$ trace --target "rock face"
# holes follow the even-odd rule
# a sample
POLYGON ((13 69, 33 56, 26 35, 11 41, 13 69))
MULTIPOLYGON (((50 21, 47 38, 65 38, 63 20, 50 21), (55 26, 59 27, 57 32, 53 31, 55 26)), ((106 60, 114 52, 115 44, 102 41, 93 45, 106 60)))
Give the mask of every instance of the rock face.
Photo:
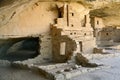
POLYGON ((120 11, 120 8, 119 10, 120 4, 119 0, 117 1, 119 2, 113 2, 115 1, 111 2, 110 2, 106 4, 104 3, 105 4, 101 7, 97 9, 95 9, 90 12, 91 16, 95 16, 103 18, 103 23, 104 21, 105 26, 119 26, 120 24, 119 22, 120 18, 120 13, 119 15, 120 11))
MULTIPOLYGON (((17 0, 19 1, 11 0, 1 0, 0 17, 0 33, 2 37, 1 38, 8 36, 10 37, 14 37, 29 36, 39 34, 46 33, 50 31, 50 27, 49 26, 54 23, 54 18, 55 20, 58 16, 58 11, 56 5, 57 4, 63 4, 63 2, 53 2, 53 0, 46 0, 46 1, 38 0, 31 1, 27 0, 17 0), (51 2, 47 2, 48 1, 50 1, 51 2)), ((93 8, 100 8, 92 11, 91 10, 91 15, 94 16, 104 17, 104 21, 105 25, 119 25, 119 2, 114 3, 114 2, 115 1, 111 2, 108 0, 103 1, 95 0, 97 1, 92 1, 88 3, 93 5, 93 8), (99 7, 96 6, 98 5, 99 7)), ((76 0, 76 1, 80 3, 80 1, 84 4, 87 5, 84 0, 76 0)), ((69 0, 59 0, 62 1, 71 1, 69 0)), ((82 9, 81 7, 81 9, 80 12, 82 9)), ((88 1, 90 0, 86 0, 88 1)))
POLYGON ((8 37, 17 37, 17 36, 19 37, 37 35, 44 33, 48 33, 50 30, 50 24, 54 23, 54 20, 57 16, 57 11, 56 6, 54 2, 39 2, 35 3, 35 1, 28 1, 30 2, 22 3, 21 1, 21 5, 16 3, 15 5, 15 3, 5 10, 1 8, 2 9, 0 15, 1 13, 0 24, 1 28, 0 29, 2 31, 0 31, 1 36, 8 37), (9 12, 7 11, 12 10, 9 12))
MULTIPOLYGON (((30 62, 46 60, 50 60, 51 62, 51 59, 57 62, 64 62, 72 58, 70 57, 76 55, 76 53, 80 52, 85 53, 92 53, 94 47, 96 47, 95 40, 95 30, 96 24, 95 26, 92 24, 92 18, 96 16, 100 18, 102 17, 104 22, 100 23, 105 25, 103 26, 115 25, 119 25, 119 0, 117 1, 103 0, 105 1, 97 0, 47 0, 16 0, 1 0, 0 3, 0 14, 0 39, 18 38, 27 37, 35 37, 39 38, 39 49, 38 49, 41 54, 37 58, 36 56, 36 60, 30 60, 30 62), (115 14, 114 10, 115 11, 117 12, 115 14), (91 16, 91 20, 90 18, 89 16, 91 16)), ((99 21, 95 20, 93 23, 97 23, 99 21)))

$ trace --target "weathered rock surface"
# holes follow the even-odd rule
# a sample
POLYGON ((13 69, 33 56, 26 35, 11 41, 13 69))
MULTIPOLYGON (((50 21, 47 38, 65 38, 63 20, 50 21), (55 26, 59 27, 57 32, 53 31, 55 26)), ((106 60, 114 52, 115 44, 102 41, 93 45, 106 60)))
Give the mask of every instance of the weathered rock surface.
POLYGON ((119 10, 120 6, 120 2, 115 2, 117 3, 111 2, 108 4, 107 4, 104 6, 98 9, 93 10, 89 13, 91 13, 91 16, 95 16, 102 17, 105 25, 108 26, 119 26, 120 24, 119 19, 120 21, 120 8, 119 10))
POLYGON ((74 2, 77 1, 77 3, 82 4, 85 6, 87 5, 88 7, 92 8, 91 14, 92 16, 96 16, 103 17, 105 25, 120 25, 119 21, 120 19, 120 14, 119 16, 120 11, 119 6, 120 8, 119 4, 120 4, 119 0, 110 1, 110 0, 99 1, 91 0, 43 0, 16 0, 1 0, 0 3, 0 37, 4 38, 6 34, 7 37, 11 36, 12 37, 29 36, 33 36, 44 33, 49 32, 50 29, 49 28, 50 24, 52 24, 54 23, 54 19, 57 18, 58 15, 56 14, 58 13, 56 8, 56 4, 60 4, 63 3, 62 1, 74 2), (59 1, 61 2, 56 2, 59 1))

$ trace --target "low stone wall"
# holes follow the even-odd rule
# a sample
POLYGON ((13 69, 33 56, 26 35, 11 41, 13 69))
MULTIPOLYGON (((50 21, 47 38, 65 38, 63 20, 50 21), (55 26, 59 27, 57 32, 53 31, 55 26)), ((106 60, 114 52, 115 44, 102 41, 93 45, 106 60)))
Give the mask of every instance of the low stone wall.
POLYGON ((12 66, 17 67, 24 69, 28 69, 39 72, 41 74, 42 74, 47 78, 51 80, 68 80, 72 78, 80 75, 85 73, 97 70, 105 68, 110 68, 110 66, 101 66, 93 68, 88 68, 79 66, 74 64, 70 64, 66 63, 56 64, 42 65, 38 65, 28 64, 30 65, 26 64, 25 64, 21 62, 16 62, 12 63, 12 66))

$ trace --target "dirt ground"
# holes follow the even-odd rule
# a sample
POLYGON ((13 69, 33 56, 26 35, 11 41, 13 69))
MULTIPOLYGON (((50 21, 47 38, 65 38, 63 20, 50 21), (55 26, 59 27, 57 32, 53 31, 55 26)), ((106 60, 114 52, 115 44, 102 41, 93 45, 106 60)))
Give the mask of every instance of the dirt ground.
POLYGON ((92 61, 96 63, 97 63, 111 66, 111 68, 98 70, 91 72, 86 73, 79 76, 76 76, 76 77, 69 80, 119 80, 120 78, 120 56, 116 56, 116 57, 107 58, 101 59, 96 59, 92 61))

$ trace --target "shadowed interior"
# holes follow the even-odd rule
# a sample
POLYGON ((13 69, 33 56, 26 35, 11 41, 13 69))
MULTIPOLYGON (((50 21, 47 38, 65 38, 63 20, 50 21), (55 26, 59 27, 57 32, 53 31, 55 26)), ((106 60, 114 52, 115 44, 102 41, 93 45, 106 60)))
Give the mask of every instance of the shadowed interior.
POLYGON ((4 40, 0 40, 0 59, 8 60, 12 61, 16 61, 21 60, 19 61, 26 60, 27 59, 36 57, 39 53, 38 50, 39 52, 39 38, 18 38, 16 39, 10 39, 4 40))

